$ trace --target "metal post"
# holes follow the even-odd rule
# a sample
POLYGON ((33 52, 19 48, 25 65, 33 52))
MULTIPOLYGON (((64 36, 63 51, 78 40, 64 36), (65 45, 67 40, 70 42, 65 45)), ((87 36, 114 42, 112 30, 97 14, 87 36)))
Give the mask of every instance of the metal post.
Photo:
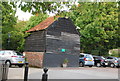
POLYGON ((24 77, 24 81, 27 81, 28 77, 28 68, 29 70, 28 62, 26 62, 25 65, 24 77))
POLYGON ((2 66, 2 80, 0 81, 6 81, 5 76, 6 72, 5 74, 5 70, 6 68, 4 63, 2 66))
POLYGON ((6 81, 7 79, 9 66, 7 63, 3 63, 2 66, 2 80, 0 81, 6 81))
POLYGON ((48 76, 47 72, 48 70, 49 69, 45 68, 43 69, 44 73, 42 76, 42 81, 47 81, 48 76))

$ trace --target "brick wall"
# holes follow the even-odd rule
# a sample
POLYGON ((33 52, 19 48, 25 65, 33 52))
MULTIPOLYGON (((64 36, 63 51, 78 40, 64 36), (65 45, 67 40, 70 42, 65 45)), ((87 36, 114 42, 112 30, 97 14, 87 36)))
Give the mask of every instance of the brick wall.
POLYGON ((28 61, 30 66, 41 67, 42 67, 43 63, 43 56, 44 52, 24 52, 26 59, 27 57, 27 61, 28 61))

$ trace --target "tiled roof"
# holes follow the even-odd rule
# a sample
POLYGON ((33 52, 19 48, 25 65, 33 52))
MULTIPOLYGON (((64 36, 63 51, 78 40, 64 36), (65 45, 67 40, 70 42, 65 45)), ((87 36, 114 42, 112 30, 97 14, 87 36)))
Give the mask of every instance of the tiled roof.
MULTIPOLYGON (((42 30, 48 28, 50 24, 51 25, 55 20, 54 18, 56 17, 50 17, 46 19, 39 24, 25 32, 29 32, 42 30)), ((58 17, 57 16, 57 18, 58 18, 58 17)))

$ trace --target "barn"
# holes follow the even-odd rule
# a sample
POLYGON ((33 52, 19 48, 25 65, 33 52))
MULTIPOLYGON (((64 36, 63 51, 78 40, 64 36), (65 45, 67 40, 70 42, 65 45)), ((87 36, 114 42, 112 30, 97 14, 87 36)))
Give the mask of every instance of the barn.
POLYGON ((61 65, 65 59, 68 59, 68 67, 77 67, 79 66, 79 62, 80 44, 80 35, 75 26, 70 18, 60 17, 59 18, 55 17, 50 17, 48 18, 39 24, 32 28, 25 32, 27 32, 31 34, 25 38, 25 50, 24 52, 28 61, 31 66, 44 67, 61 67, 61 65))

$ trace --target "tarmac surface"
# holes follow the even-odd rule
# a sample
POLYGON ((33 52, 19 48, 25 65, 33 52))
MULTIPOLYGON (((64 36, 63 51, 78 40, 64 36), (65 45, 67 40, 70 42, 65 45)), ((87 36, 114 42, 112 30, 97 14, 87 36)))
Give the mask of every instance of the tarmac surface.
MULTIPOLYGON (((97 68, 99 67, 91 67, 93 68, 87 67, 79 67, 77 68, 48 68, 48 73, 47 71, 48 75, 48 79, 116 79, 120 78, 118 77, 120 73, 120 69, 116 68, 112 68, 108 67, 105 68, 101 67, 97 68)), ((9 68, 8 79, 24 79, 24 66, 23 68, 13 67, 14 68, 9 68)), ((29 68, 28 79, 42 79, 42 74, 44 73, 42 68, 29 68)))

